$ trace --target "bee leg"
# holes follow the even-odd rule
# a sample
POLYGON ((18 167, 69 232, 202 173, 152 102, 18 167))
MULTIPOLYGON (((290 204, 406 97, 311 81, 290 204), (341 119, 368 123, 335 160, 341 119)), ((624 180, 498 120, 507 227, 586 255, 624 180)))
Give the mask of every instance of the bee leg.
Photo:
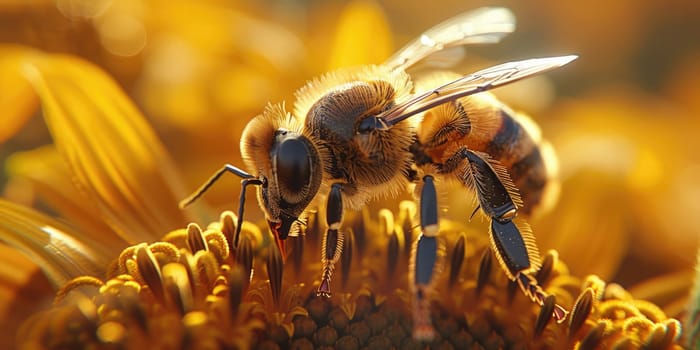
POLYGON ((333 271, 336 263, 340 258, 342 254, 344 235, 340 229, 342 222, 343 209, 342 202, 342 185, 338 183, 334 183, 331 187, 328 197, 326 213, 327 230, 325 231, 322 242, 321 256, 322 266, 322 279, 317 291, 317 296, 331 297, 330 283, 333 271))
POLYGON ((414 339, 429 341, 433 339, 435 331, 430 316, 430 295, 434 287, 434 283, 438 268, 438 246, 437 237, 439 233, 437 197, 434 181, 432 175, 425 175, 423 179, 423 184, 420 197, 420 223, 422 232, 417 238, 411 253, 411 290, 413 294, 413 320, 414 324, 413 335, 414 339))
MULTIPOLYGON (((541 306, 548 294, 542 289, 535 278, 529 274, 533 270, 529 256, 529 252, 520 229, 516 223, 509 219, 503 220, 492 218, 490 228, 490 234, 494 250, 499 261, 510 279, 516 281, 524 294, 534 302, 541 306)), ((555 304, 552 314, 556 322, 560 323, 564 321, 568 313, 562 306, 555 304)), ((526 224, 522 224, 525 230, 529 230, 526 224)))
MULTIPOLYGON (((511 280, 516 281, 525 295, 538 304, 542 306, 547 294, 530 274, 538 268, 539 258, 533 235, 528 225, 522 221, 516 224, 515 219, 518 207, 519 197, 507 171, 497 162, 489 158, 488 154, 478 153, 464 148, 457 152, 457 156, 466 158, 468 162, 466 177, 470 176, 478 197, 482 211, 491 218, 490 235, 493 249, 503 269, 511 280)), ((568 312, 558 304, 554 306, 553 316, 557 322, 563 322, 568 312)))
POLYGON ((233 242, 232 246, 235 250, 238 246, 238 242, 243 220, 243 215, 246 189, 248 185, 262 185, 263 181, 239 168, 230 164, 226 164, 215 173, 193 193, 188 197, 182 200, 178 205, 181 209, 189 205, 202 196, 224 173, 229 172, 243 179, 241 182, 242 186, 239 201, 239 205, 236 229, 235 230, 234 237, 231 237, 233 242))

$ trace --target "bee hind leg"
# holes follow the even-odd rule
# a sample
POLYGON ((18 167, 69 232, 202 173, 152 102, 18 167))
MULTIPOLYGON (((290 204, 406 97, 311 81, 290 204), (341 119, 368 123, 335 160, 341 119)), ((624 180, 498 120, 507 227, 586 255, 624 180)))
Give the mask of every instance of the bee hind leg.
POLYGON ((414 340, 430 341, 434 338, 435 332, 430 315, 430 295, 434 288, 436 277, 440 269, 440 257, 438 237, 439 231, 437 198, 434 180, 430 174, 423 177, 423 184, 420 197, 420 218, 421 234, 417 237, 411 252, 410 277, 411 283, 410 288, 413 295, 412 305, 414 326, 413 333, 414 340))
POLYGON ((332 274, 336 263, 340 258, 342 254, 344 235, 340 229, 342 222, 343 211, 342 200, 342 185, 338 183, 332 185, 327 201, 326 218, 327 228, 323 236, 321 253, 322 269, 322 279, 317 291, 318 296, 331 297, 331 290, 330 286, 332 274))
MULTIPOLYGON (((513 184, 507 171, 504 167, 484 153, 476 152, 463 148, 455 154, 455 159, 459 158, 468 160, 463 179, 475 189, 481 210, 489 217, 491 222, 489 230, 492 248, 496 255, 499 262, 509 278, 517 282, 523 292, 534 302, 541 306, 548 295, 530 274, 539 268, 539 254, 532 231, 524 220, 516 219, 518 207, 521 202, 517 190, 513 184)), ((562 322, 566 318, 567 312, 563 307, 555 304, 552 315, 557 322, 562 322)))
MULTIPOLYGON (((542 288, 537 281, 530 273, 533 270, 530 258, 531 249, 526 248, 528 244, 523 237, 529 237, 529 226, 524 223, 516 224, 513 220, 507 219, 503 221, 493 218, 491 222, 490 233, 493 248, 502 267, 506 271, 509 278, 516 281, 522 292, 534 302, 541 306, 548 295, 542 288)), ((562 306, 555 304, 552 314, 556 322, 560 323, 564 321, 568 313, 562 306)))

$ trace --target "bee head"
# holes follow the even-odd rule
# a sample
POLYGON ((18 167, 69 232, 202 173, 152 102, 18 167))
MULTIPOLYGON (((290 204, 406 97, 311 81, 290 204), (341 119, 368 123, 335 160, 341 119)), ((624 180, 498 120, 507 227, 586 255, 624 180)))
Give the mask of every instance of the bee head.
POLYGON ((301 133, 299 124, 284 110, 283 106, 269 106, 262 115, 255 118, 246 126, 241 139, 241 149, 243 158, 251 172, 261 178, 263 183, 258 190, 258 202, 265 212, 269 226, 279 244, 291 233, 295 233, 295 224, 318 191, 322 177, 322 166, 318 151, 308 137, 301 133))
POLYGON ((273 220, 277 225, 278 230, 273 229, 280 239, 285 239, 289 233, 292 225, 306 208, 317 192, 321 181, 320 160, 313 144, 303 135, 283 129, 278 129, 275 133, 275 139, 269 154, 271 165, 271 177, 268 181, 268 200, 272 199, 269 191, 275 191, 276 201, 269 205, 278 207, 280 213, 273 220))

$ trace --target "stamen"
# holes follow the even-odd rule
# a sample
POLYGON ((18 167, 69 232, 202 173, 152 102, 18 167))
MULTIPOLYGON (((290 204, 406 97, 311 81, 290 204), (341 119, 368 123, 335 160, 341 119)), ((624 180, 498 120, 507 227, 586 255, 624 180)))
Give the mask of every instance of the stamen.
POLYGON ((664 327, 665 326, 667 338, 672 339, 672 342, 677 342, 680 337, 681 337, 682 333, 681 328, 682 330, 681 323, 681 322, 675 319, 668 319, 664 321, 663 322, 664 327))
POLYGON ((144 245, 140 245, 136 250, 135 258, 139 273, 144 280, 144 281, 156 298, 162 301, 164 300, 163 288, 161 271, 157 261, 151 251, 144 245))
POLYGON ((274 244, 269 250, 269 254, 267 260, 267 264, 266 264, 268 275, 270 282, 270 286, 275 304, 278 305, 280 298, 282 286, 283 268, 283 262, 282 258, 281 253, 274 244))
POLYGON ((388 236, 393 234, 394 228, 394 215, 390 210, 386 209, 381 209, 378 214, 380 230, 380 234, 384 236, 388 236))
POLYGON ((642 300, 630 300, 629 302, 633 305, 638 309, 640 313, 653 322, 661 322, 667 318, 664 312, 656 305, 648 301, 642 300))
POLYGON ((451 260, 449 278, 448 287, 453 287, 457 280, 460 274, 462 266, 465 256, 465 235, 460 235, 453 249, 451 260))
POLYGON ((557 256, 556 251, 550 250, 545 256, 539 269, 535 275, 535 279, 537 280, 538 284, 542 286, 546 286, 546 283, 551 276, 557 256))
POLYGON ((200 282, 205 288, 205 290, 210 290, 213 286, 216 278, 220 273, 219 265, 214 256, 210 253, 206 251, 198 251, 194 256, 196 264, 196 269, 198 278, 197 282, 193 281, 193 283, 200 282))
POLYGON ((312 247, 318 246, 319 240, 318 238, 322 236, 320 233, 321 231, 318 214, 318 212, 314 211, 310 212, 306 218, 307 224, 306 228, 306 232, 311 232, 312 234, 306 236, 305 240, 310 243, 309 248, 313 249, 312 247))
POLYGON ((413 224, 413 219, 417 211, 417 207, 415 201, 403 201, 399 203, 400 212, 399 219, 401 223, 402 231, 404 235, 404 242, 407 242, 404 245, 404 255, 409 257, 411 250, 411 244, 407 244, 409 242, 413 242, 414 237, 413 230, 416 225, 413 224))
POLYGON ((219 221, 221 226, 221 231, 226 239, 228 240, 229 247, 229 251, 235 251, 236 247, 232 246, 237 241, 235 236, 236 232, 237 224, 237 215, 230 211, 225 211, 221 213, 219 221))
POLYGON ((572 336, 578 332, 578 331, 583 325, 585 321, 588 317, 592 309, 593 303, 593 289, 587 288, 579 297, 575 303, 572 312, 569 325, 569 335, 572 336))
POLYGON ((182 316, 194 308, 194 302, 190 286, 190 281, 186 270, 184 266, 178 263, 169 263, 163 267, 162 271, 163 275, 163 288, 166 294, 166 302, 171 305, 175 306, 178 311, 179 311, 182 316))
POLYGON ((225 236, 220 229, 215 230, 209 229, 203 232, 205 240, 207 243, 208 250, 212 252, 216 256, 218 261, 222 263, 227 259, 230 253, 229 244, 225 236))
POLYGON ((630 334, 639 334, 650 333, 654 326, 655 323, 644 317, 640 316, 636 317, 625 318, 622 328, 623 333, 630 334))
POLYGON ((130 246, 124 249, 123 249, 118 258, 116 274, 120 274, 128 271, 128 267, 129 261, 133 262, 134 257, 137 246, 130 246))
POLYGON ((238 248, 235 252, 235 258, 237 265, 241 266, 244 272, 247 276, 247 280, 251 279, 253 275, 253 258, 254 254, 251 240, 246 235, 242 235, 241 239, 240 239, 238 248))
POLYGON ((205 289, 203 284, 194 283, 198 280, 199 271, 197 271, 195 258, 190 254, 182 254, 178 262, 185 268, 188 277, 193 295, 198 298, 207 295, 209 291, 205 289))
POLYGON ((556 298, 552 295, 548 295, 544 300, 543 304, 541 308, 535 323, 534 332, 535 337, 539 337, 542 333, 552 317, 555 305, 556 305, 556 298))
POLYGON ((241 304, 244 292, 250 282, 247 278, 246 273, 240 266, 234 265, 228 275, 228 299, 231 318, 235 320, 238 314, 240 304, 241 304))
POLYGON ((613 320, 626 319, 626 318, 640 316, 641 314, 638 309, 631 304, 625 301, 615 300, 608 300, 598 306, 598 313, 601 318, 605 318, 613 320))
POLYGON ((588 275, 585 280, 583 284, 584 288, 591 288, 593 293, 593 299, 598 300, 602 300, 603 298, 606 287, 606 283, 599 277, 595 275, 588 275))
POLYGON ((387 249, 387 272, 386 277, 389 282, 393 281, 395 274, 399 258, 399 243, 398 238, 396 233, 392 230, 389 234, 389 239, 387 249))
POLYGON ((207 242, 205 240, 203 236, 201 228, 195 223, 190 223, 187 227, 187 243, 190 250, 193 254, 201 250, 208 250, 207 242))
POLYGON ((180 252, 176 246, 170 243, 166 242, 154 242, 148 246, 149 251, 151 252, 160 266, 172 262, 177 262, 181 256, 180 252))
POLYGON ((57 292, 53 302, 54 306, 60 304, 65 298, 67 294, 74 290, 78 288, 85 287, 95 287, 99 289, 105 284, 100 279, 90 276, 80 276, 71 280, 57 292))
POLYGON ((306 234, 303 234, 298 236, 292 236, 288 237, 289 244, 292 248, 290 253, 291 257, 292 264, 296 275, 299 276, 303 268, 303 261, 305 249, 306 234))
POLYGON ((490 249, 484 249, 480 260, 476 282, 476 291, 477 295, 481 294, 482 290, 488 282, 492 267, 492 257, 490 249))

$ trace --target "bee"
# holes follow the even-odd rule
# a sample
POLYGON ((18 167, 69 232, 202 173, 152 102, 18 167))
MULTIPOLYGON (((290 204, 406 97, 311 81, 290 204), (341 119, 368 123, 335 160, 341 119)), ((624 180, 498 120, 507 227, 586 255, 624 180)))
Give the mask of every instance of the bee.
MULTIPOLYGON (((540 267, 537 249, 531 229, 517 213, 528 214, 542 201, 550 173, 538 139, 517 114, 491 96, 487 91, 564 65, 576 59, 575 55, 521 60, 498 65, 465 75, 433 74, 426 77, 412 77, 407 71, 428 57, 447 48, 478 43, 494 43, 515 29, 515 17, 506 8, 483 8, 456 16, 430 29, 404 47, 382 64, 337 70, 310 81, 296 92, 293 111, 287 111, 284 104, 270 105, 245 126, 240 143, 242 157, 248 171, 227 163, 188 198, 180 203, 184 206, 194 201, 225 173, 230 172, 242 178, 237 231, 241 226, 246 189, 250 185, 257 187, 257 198, 283 257, 285 238, 298 233, 300 218, 316 205, 325 205, 326 223, 321 255, 323 267, 317 295, 330 297, 333 267, 342 254, 343 215, 346 210, 356 210, 378 197, 397 195, 411 184, 417 184, 421 233, 414 243, 411 259, 410 279, 414 302, 414 338, 431 339, 434 331, 430 321, 428 296, 433 287, 438 254, 437 239, 440 234, 436 178, 456 180, 477 195, 478 207, 490 220, 491 247, 506 275, 517 284, 530 299, 542 306, 546 295, 532 275, 540 267)), ((552 315, 560 323, 568 312, 557 304, 552 315)), ((233 239, 235 248, 238 242, 238 231, 233 239)))

